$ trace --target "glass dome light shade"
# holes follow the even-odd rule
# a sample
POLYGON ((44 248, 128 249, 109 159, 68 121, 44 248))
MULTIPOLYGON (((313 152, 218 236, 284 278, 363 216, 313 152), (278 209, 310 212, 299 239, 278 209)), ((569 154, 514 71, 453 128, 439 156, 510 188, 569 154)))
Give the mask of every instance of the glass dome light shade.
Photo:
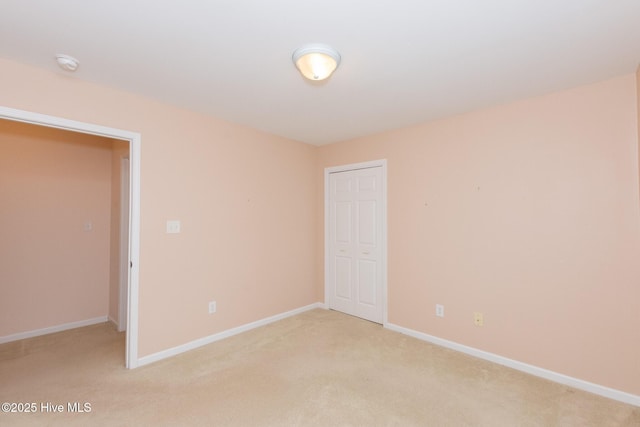
POLYGON ((333 73, 339 64, 341 58, 339 53, 334 49, 326 45, 317 44, 303 46, 295 51, 292 59, 296 66, 303 76, 310 80, 317 81, 326 79, 333 73))

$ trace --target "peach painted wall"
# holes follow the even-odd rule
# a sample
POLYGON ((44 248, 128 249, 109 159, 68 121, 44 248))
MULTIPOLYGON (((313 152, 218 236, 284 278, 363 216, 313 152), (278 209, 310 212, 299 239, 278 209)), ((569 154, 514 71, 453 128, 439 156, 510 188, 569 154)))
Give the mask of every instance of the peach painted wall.
POLYGON ((0 120, 0 287, 2 294, 0 301, 0 337, 106 316, 107 312, 109 277, 109 261, 111 150, 109 141, 101 138, 0 120), (92 221, 92 230, 84 231, 85 221, 92 221))
POLYGON ((386 158, 388 162, 388 313, 391 323, 591 382, 640 395, 640 214, 639 210, 637 117, 635 75, 627 75, 604 82, 342 143, 320 147, 316 179, 320 181, 325 167, 386 158), (475 327, 472 320, 474 311, 485 313, 485 327, 475 327), (445 318, 435 318, 435 303, 445 305, 445 318))
MULTIPOLYGON (((639 66, 636 72, 636 79, 637 101, 637 109, 638 117, 637 121, 638 129, 638 163, 640 166, 640 66, 639 66)), ((640 182, 640 171, 638 176, 639 180, 639 184, 640 182)))
POLYGON ((318 225, 315 164, 316 147, 263 133, 132 94, 81 81, 71 77, 0 59, 3 77, 0 81, 0 103, 4 106, 137 132, 141 133, 141 211, 139 335, 139 356, 144 356, 234 327, 317 302, 316 231, 318 225), (167 219, 182 220, 182 233, 169 235, 164 232, 167 219), (208 301, 213 299, 219 304, 215 316, 207 313, 208 301))
POLYGON ((109 319, 114 323, 118 325, 119 315, 120 261, 121 237, 120 239, 121 193, 121 163, 123 158, 129 158, 129 143, 125 141, 112 140, 111 179, 111 222, 110 245, 110 274, 109 297, 109 319))

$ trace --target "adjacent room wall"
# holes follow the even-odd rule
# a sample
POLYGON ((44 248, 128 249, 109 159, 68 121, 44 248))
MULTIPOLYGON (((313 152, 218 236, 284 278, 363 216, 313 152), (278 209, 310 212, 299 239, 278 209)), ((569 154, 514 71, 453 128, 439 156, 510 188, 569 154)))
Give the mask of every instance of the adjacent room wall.
POLYGON ((107 316, 109 276, 109 260, 111 152, 110 141, 101 138, 4 120, 0 120, 0 279, 2 294, 0 301, 0 337, 107 316))
MULTIPOLYGON (((637 111, 638 117, 637 121, 638 129, 638 164, 640 169, 640 65, 636 72, 636 80, 637 102, 637 111)), ((640 170, 639 171, 638 178, 640 183, 640 170)))
POLYGON ((121 163, 123 158, 129 158, 129 143, 124 141, 116 140, 112 140, 112 147, 111 174, 111 221, 110 244, 110 274, 109 297, 109 319, 118 326, 119 318, 120 274, 121 230, 121 163))
POLYGON ((320 148, 316 179, 320 180, 325 167, 384 158, 388 159, 388 315, 391 323, 612 388, 640 395, 640 339, 640 223, 638 179, 636 76, 628 75, 612 80, 494 108, 320 148), (473 326, 473 312, 484 312, 484 327, 473 326), (434 313, 435 303, 445 305, 445 318, 437 318, 434 313))
POLYGON ((1 104, 8 107, 141 133, 141 216, 139 314, 139 357, 145 356, 235 327, 317 302, 316 231, 318 224, 315 169, 316 147, 263 133, 132 94, 85 82, 57 72, 47 71, 6 60, 0 60, 3 77, 0 81, 1 104), (182 221, 182 234, 166 234, 166 221, 172 219, 182 221), (211 316, 207 310, 209 300, 217 300, 217 313, 211 316))

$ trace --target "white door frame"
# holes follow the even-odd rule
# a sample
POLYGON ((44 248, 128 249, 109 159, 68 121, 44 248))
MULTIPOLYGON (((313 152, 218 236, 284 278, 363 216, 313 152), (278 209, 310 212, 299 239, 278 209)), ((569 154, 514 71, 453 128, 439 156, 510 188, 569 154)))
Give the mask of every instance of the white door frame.
POLYGON ((330 205, 329 200, 330 194, 329 177, 331 173, 343 172, 347 171, 377 167, 382 168, 382 231, 381 254, 382 284, 383 327, 388 324, 387 300, 387 159, 378 160, 324 168, 324 236, 324 296, 325 305, 328 309, 330 290, 328 277, 328 273, 330 268, 329 245, 330 238, 329 233, 329 211, 330 205))
POLYGON ((138 308, 139 274, 140 222, 140 169, 141 135, 138 133, 81 122, 0 106, 0 118, 42 126, 128 141, 129 145, 130 171, 130 194, 129 217, 130 230, 129 235, 129 255, 130 267, 128 301, 128 313, 126 339, 126 367, 132 369, 137 367, 139 363, 138 356, 138 308))

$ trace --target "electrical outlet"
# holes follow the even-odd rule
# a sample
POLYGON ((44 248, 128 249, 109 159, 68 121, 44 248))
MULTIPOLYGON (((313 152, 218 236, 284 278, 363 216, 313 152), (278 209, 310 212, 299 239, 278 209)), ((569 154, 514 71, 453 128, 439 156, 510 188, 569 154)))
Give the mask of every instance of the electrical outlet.
POLYGON ((483 313, 479 312, 474 312, 474 324, 479 327, 482 327, 484 323, 483 313))
POLYGON ((437 317, 444 317, 444 306, 440 304, 436 304, 436 306, 435 313, 437 317))
POLYGON ((217 308, 217 306, 216 301, 210 301, 208 305, 208 310, 209 314, 212 314, 216 312, 217 308))

